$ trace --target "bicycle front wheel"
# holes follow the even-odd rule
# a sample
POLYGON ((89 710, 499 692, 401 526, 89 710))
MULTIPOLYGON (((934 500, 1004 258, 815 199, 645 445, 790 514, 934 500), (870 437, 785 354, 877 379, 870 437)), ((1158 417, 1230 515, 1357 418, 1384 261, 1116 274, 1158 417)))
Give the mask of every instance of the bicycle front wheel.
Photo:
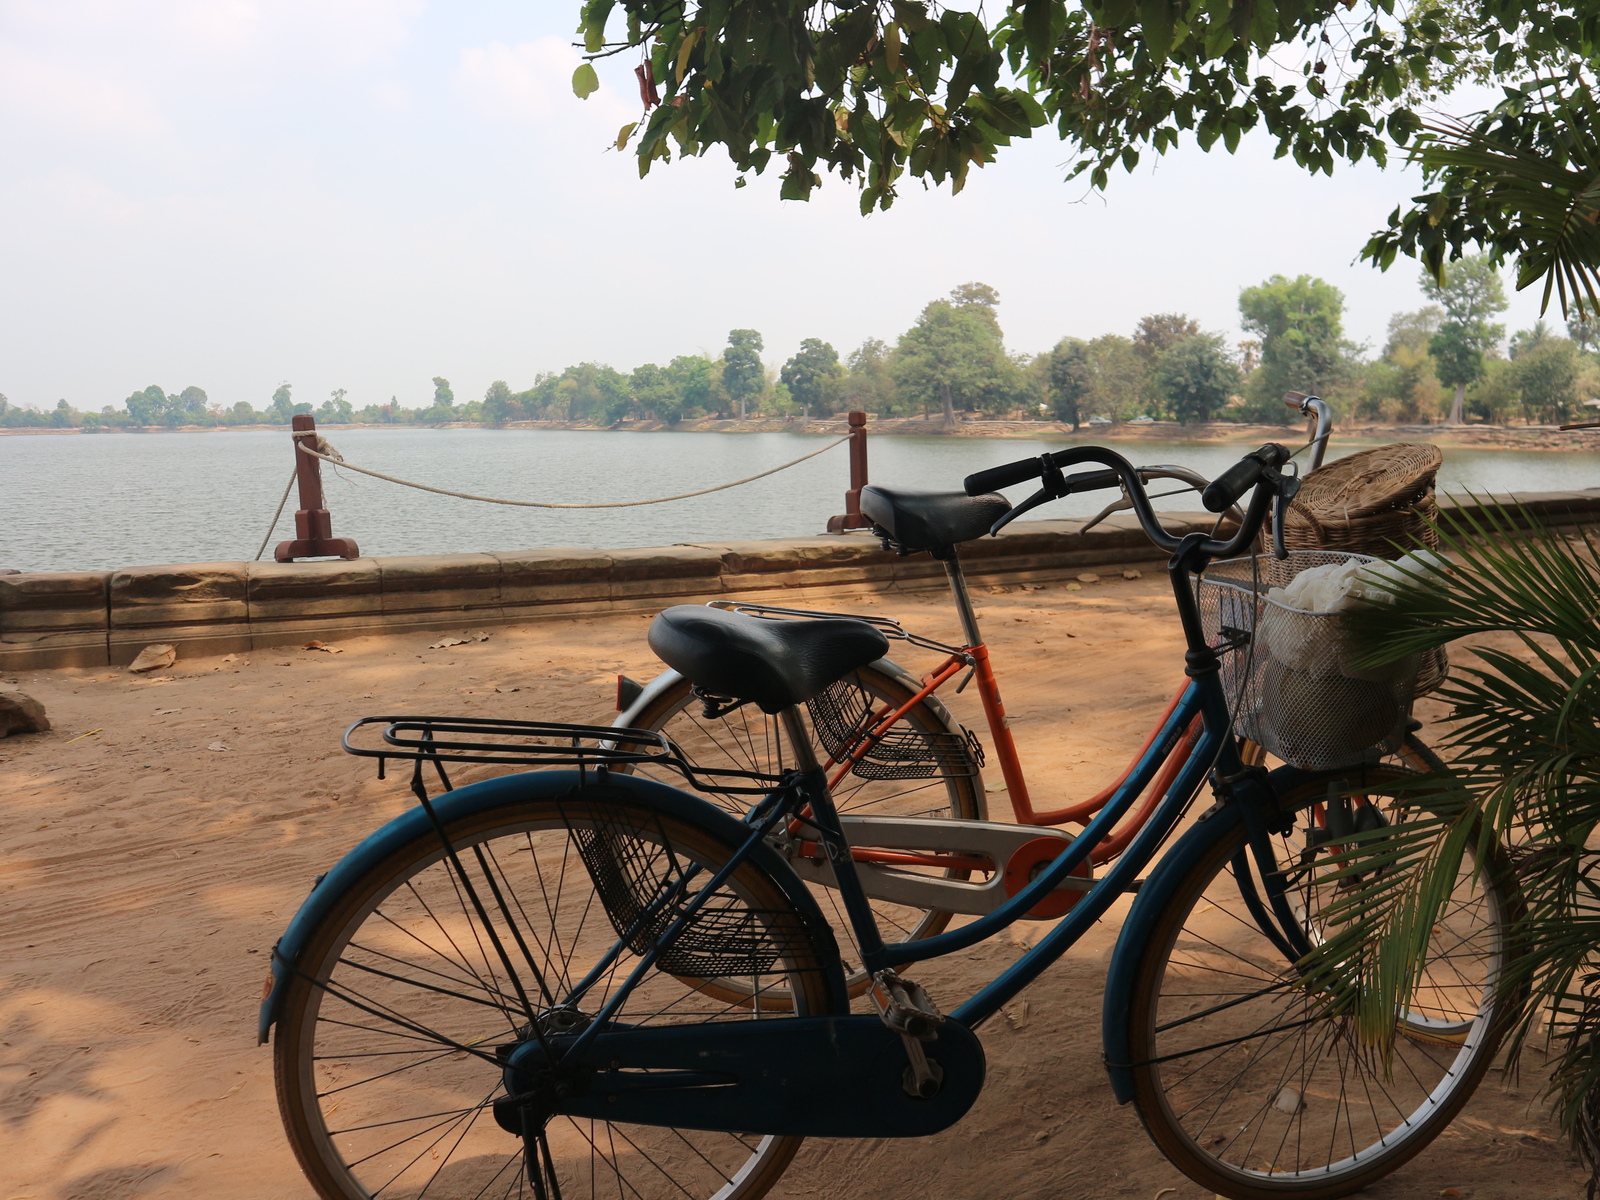
MULTIPOLYGON (((501 1062, 538 1027, 544 1034, 579 1030, 609 1001, 639 962, 638 933, 620 944, 618 926, 639 928, 625 913, 694 867, 705 882, 729 856, 729 847, 702 827, 645 806, 622 789, 598 786, 492 809, 446 825, 453 859, 432 831, 399 848, 352 885, 307 940, 286 992, 274 1044, 278 1096, 288 1138, 308 1178, 322 1200, 559 1195, 564 1200, 624 1196, 639 1200, 751 1200, 764 1194, 787 1166, 801 1139, 633 1125, 557 1114, 541 1129, 533 1185, 523 1137, 498 1125, 492 1105, 507 1095, 501 1062)), ((745 958, 752 993, 780 987, 801 1016, 829 1012, 826 934, 804 919, 779 884, 755 862, 745 862, 705 905, 707 933, 691 951, 672 943, 612 1019, 624 1026, 757 1020, 765 1006, 722 1002, 705 994, 702 975, 740 969, 728 957, 745 958)))
MULTIPOLYGON (((1497 979, 1505 962, 1515 895, 1498 864, 1466 863, 1436 925, 1417 989, 1398 1014, 1391 1048, 1374 1045, 1303 981, 1281 931, 1265 913, 1266 880, 1237 814, 1213 813, 1218 833, 1171 892, 1136 970, 1129 1031, 1137 1109, 1153 1140, 1179 1169, 1211 1191, 1239 1200, 1289 1196, 1318 1200, 1342 1197, 1394 1170, 1426 1146, 1465 1104, 1494 1057, 1502 1031, 1497 979)), ((1335 852, 1298 827, 1269 837, 1273 854, 1304 944, 1323 938, 1322 914, 1339 894, 1340 881, 1325 878, 1340 866, 1335 852)), ((1395 768, 1368 768, 1353 780, 1349 772, 1306 777, 1279 797, 1282 805, 1310 814, 1331 792, 1360 782, 1356 803, 1369 802, 1390 822, 1402 821, 1419 794, 1398 787, 1411 773, 1395 768)))

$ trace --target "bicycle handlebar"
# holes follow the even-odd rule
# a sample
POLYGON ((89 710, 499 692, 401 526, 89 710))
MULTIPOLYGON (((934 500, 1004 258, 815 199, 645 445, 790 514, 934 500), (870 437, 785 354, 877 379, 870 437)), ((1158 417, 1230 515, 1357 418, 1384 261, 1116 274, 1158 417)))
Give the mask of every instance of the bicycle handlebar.
POLYGON ((1317 470, 1322 464, 1332 426, 1332 412, 1328 404, 1319 397, 1291 390, 1284 395, 1283 404, 1309 417, 1314 416, 1316 422, 1312 440, 1312 449, 1307 471, 1317 470))
POLYGON ((996 491, 1041 477, 1046 463, 1059 467, 1067 464, 1074 450, 1064 450, 987 469, 967 476, 963 484, 967 495, 974 496, 996 491))
POLYGON ((1201 496, 1203 506, 1210 512, 1219 513, 1232 506, 1247 491, 1256 484, 1269 469, 1275 469, 1288 460, 1288 450, 1279 444, 1267 443, 1244 457, 1236 464, 1225 471, 1204 489, 1201 496))
MULTIPOLYGON (((1033 479, 1044 479, 1047 487, 1018 508, 1023 511, 1071 493, 1121 485, 1147 537, 1162 550, 1175 551, 1186 540, 1168 533, 1160 524, 1138 470, 1122 456, 1104 447, 1074 447, 974 473, 963 480, 966 495, 979 495, 1033 479), (1095 462, 1109 469, 1062 476, 1061 467, 1095 462)), ((1277 474, 1277 468, 1289 459, 1289 451, 1280 444, 1268 443, 1253 451, 1206 489, 1206 507, 1215 513, 1227 508, 1250 487, 1259 483, 1234 535, 1226 541, 1205 537, 1195 548, 1210 559, 1235 557, 1255 542, 1274 500, 1286 500, 1294 491, 1293 482, 1277 474)))

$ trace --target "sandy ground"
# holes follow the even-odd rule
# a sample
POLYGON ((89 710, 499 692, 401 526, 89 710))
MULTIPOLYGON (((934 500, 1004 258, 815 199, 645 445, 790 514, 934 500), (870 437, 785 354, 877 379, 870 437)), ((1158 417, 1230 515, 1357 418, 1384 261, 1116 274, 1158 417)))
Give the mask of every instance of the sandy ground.
MULTIPOLYGON (((125 1200, 178 1197, 298 1200, 309 1195, 278 1128, 269 1052, 255 1044, 255 1018, 267 951, 317 876, 370 829, 409 806, 410 796, 337 748, 339 732, 355 716, 388 711, 495 714, 589 721, 609 719, 616 671, 646 678, 655 670, 639 616, 563 620, 496 630, 486 643, 429 651, 427 637, 346 641, 340 653, 294 650, 184 661, 157 678, 68 670, 8 677, 48 706, 55 732, 0 741, 0 1146, 0 1200, 125 1200)), ((917 1142, 811 1142, 775 1196, 1087 1197, 1204 1197, 1153 1150, 1131 1109, 1115 1105, 1099 1061, 1100 984, 1123 910, 1119 908, 982 1035, 990 1061, 990 1085, 967 1120, 941 1136, 917 1142)), ((1066 588, 991 590, 979 597, 1015 727, 1041 802, 1087 795, 1121 767, 1170 693, 1181 658, 1164 577, 1147 566, 1143 579, 1066 588)), ((1418 1159, 1364 1194, 1375 1197, 1575 1198, 1582 1176, 1537 1099, 1537 1061, 1517 1086, 1493 1075, 1452 1129, 1418 1159)), ((947 1006, 1016 957, 1035 924, 942 963, 922 979, 947 1006)), ((955 636, 947 603, 935 593, 860 601, 934 636, 955 636)), ((966 722, 980 724, 971 693, 951 701, 966 722)))

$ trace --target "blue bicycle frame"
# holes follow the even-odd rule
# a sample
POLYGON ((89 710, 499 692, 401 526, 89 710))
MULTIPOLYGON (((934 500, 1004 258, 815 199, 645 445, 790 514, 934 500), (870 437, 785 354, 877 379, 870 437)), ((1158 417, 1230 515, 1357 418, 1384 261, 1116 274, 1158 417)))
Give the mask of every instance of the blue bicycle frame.
MULTIPOLYGON (((908 943, 885 944, 855 870, 854 861, 820 769, 801 777, 795 786, 774 791, 754 807, 745 819, 751 831, 746 841, 716 873, 714 878, 680 909, 678 918, 660 939, 664 944, 692 920, 701 903, 771 832, 794 818, 812 827, 833 866, 836 882, 867 970, 872 973, 938 957, 979 943, 1021 918, 1062 884, 1116 825, 1146 789, 1197 714, 1203 727, 1172 785, 1142 829, 1106 874, 1097 880, 1051 932, 1008 969, 951 1012, 951 1019, 974 1029, 1013 998, 1076 942, 1132 884, 1166 841, 1214 766, 1226 777, 1243 769, 1232 735, 1226 694, 1215 672, 1193 679, 1150 747, 1108 803, 1069 848, 1000 908, 958 929, 908 943)), ((646 954, 589 1028, 570 1043, 566 1054, 580 1058, 655 960, 659 946, 646 954)))

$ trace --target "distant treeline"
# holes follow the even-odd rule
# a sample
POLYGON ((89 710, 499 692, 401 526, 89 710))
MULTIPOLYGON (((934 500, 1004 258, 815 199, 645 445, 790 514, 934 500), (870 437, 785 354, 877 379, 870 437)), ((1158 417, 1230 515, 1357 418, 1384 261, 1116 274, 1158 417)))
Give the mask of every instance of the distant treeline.
POLYGON ((0 424, 9 427, 158 427, 287 424, 296 413, 313 413, 319 422, 418 425, 472 422, 493 426, 531 419, 612 425, 629 420, 678 421, 706 417, 810 417, 859 408, 882 416, 1048 418, 1078 425, 1093 418, 1286 423, 1292 418, 1280 399, 1288 389, 1319 393, 1343 416, 1415 423, 1454 419, 1549 422, 1569 419, 1600 391, 1600 323, 1569 323, 1569 337, 1556 336, 1543 322, 1510 337, 1491 319, 1507 305, 1494 265, 1479 256, 1452 263, 1444 283, 1423 279, 1426 306, 1391 317, 1387 343, 1377 356, 1344 338, 1344 295, 1322 279, 1277 276, 1240 292, 1241 325, 1252 337, 1232 345, 1181 313, 1155 313, 1141 319, 1130 336, 1068 337, 1041 354, 1008 351, 998 316, 1000 295, 989 285, 971 282, 932 302, 893 344, 868 338, 842 360, 833 345, 811 337, 781 366, 764 364, 762 334, 752 329, 733 329, 719 358, 690 354, 624 371, 589 361, 538 377, 523 391, 496 380, 481 399, 458 404, 447 378, 435 377, 432 405, 405 409, 394 399, 356 409, 339 388, 318 406, 294 401, 289 383, 278 386, 265 410, 242 401, 228 408, 213 404, 198 386, 171 395, 154 384, 96 412, 80 412, 62 399, 52 412, 12 406, 0 395, 0 424))

